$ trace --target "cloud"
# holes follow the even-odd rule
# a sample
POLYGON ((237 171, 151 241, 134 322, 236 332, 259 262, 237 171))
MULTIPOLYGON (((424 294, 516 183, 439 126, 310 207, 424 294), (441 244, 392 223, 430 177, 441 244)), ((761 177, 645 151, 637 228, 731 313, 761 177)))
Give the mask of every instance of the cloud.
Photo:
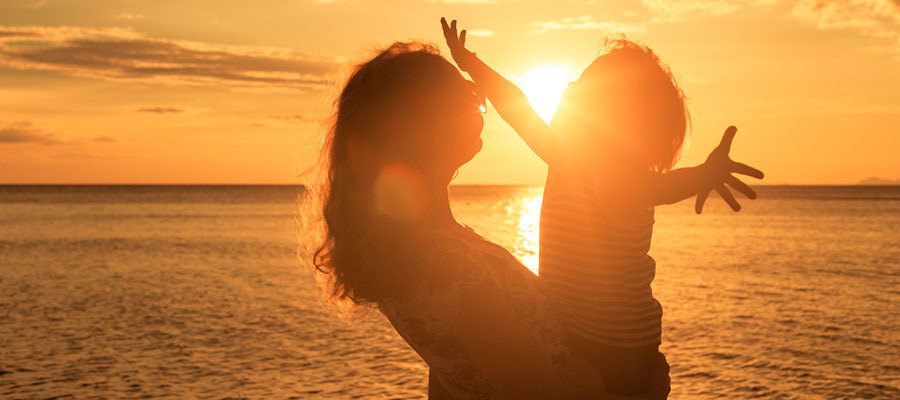
POLYGON ((793 9, 793 15, 800 19, 814 24, 821 29, 855 29, 874 36, 896 38, 900 37, 900 0, 800 0, 793 9))
POLYGON ((14 38, 21 39, 37 37, 40 36, 36 33, 32 32, 24 32, 6 31, 0 30, 0 42, 6 38, 14 38))
POLYGON ((128 21, 140 20, 145 18, 145 16, 141 14, 123 13, 121 13, 116 16, 116 20, 117 19, 128 21))
POLYGON ((581 16, 579 17, 570 17, 555 21, 533 22, 528 25, 533 28, 533 32, 540 34, 553 30, 601 30, 613 32, 628 33, 644 32, 646 28, 645 24, 641 23, 637 24, 632 24, 609 21, 596 21, 590 16, 581 16))
POLYGON ((896 60, 900 62, 900 0, 799 0, 792 10, 794 17, 812 24, 823 30, 854 30, 882 43, 870 46, 872 50, 894 53, 896 60))
POLYGON ((642 3, 652 12, 655 21, 669 22, 682 21, 687 19, 712 15, 723 15, 751 8, 766 9, 775 4, 793 4, 793 16, 806 21, 815 23, 819 27, 824 29, 835 28, 853 28, 878 32, 884 32, 889 27, 897 28, 900 23, 900 0, 642 0, 642 3))
POLYGON ((454 4, 497 4, 501 2, 498 0, 426 0, 426 3, 454 4))
POLYGON ((305 122, 310 122, 314 121, 314 119, 305 115, 299 114, 290 114, 288 115, 269 115, 268 117, 269 119, 280 120, 290 122, 300 123, 305 122))
POLYGON ((747 4, 755 1, 727 0, 643 0, 643 4, 650 10, 653 15, 653 20, 661 22, 676 22, 700 15, 721 15, 730 13, 738 10, 747 4))
POLYGON ((108 136, 98 136, 93 139, 94 143, 95 142, 112 143, 117 141, 113 138, 108 136))
POLYGON ((900 54, 900 0, 642 0, 643 4, 652 12, 654 22, 675 22, 715 15, 722 15, 754 8, 768 11, 774 5, 784 4, 793 18, 813 25, 822 30, 840 29, 853 30, 873 38, 887 40, 886 45, 868 46, 874 49, 887 49, 900 54))
POLYGON ((326 116, 315 117, 311 115, 301 114, 276 114, 267 116, 263 119, 257 119, 250 122, 250 126, 290 126, 310 124, 319 124, 324 123, 328 120, 326 116))
POLYGON ((181 113, 185 111, 184 109, 168 107, 160 107, 150 107, 140 108, 135 111, 140 112, 151 113, 164 114, 168 114, 181 113))
POLYGON ((23 5, 24 8, 42 8, 46 6, 47 2, 47 0, 32 0, 23 5))
POLYGON ((785 1, 783 0, 642 0, 642 3, 651 11, 653 22, 679 22, 692 19, 723 15, 732 13, 752 7, 758 7, 766 9, 773 5, 785 1))
POLYGON ((114 80, 146 81, 177 85, 220 85, 244 87, 306 88, 329 84, 329 78, 339 64, 340 59, 305 54, 281 48, 234 46, 185 41, 149 38, 130 29, 113 28, 20 26, 0 26, 0 66, 30 70, 51 70, 75 76, 114 80))
POLYGON ((0 123, 0 145, 5 144, 11 144, 34 143, 46 145, 54 145, 64 143, 59 140, 53 134, 36 127, 32 123, 25 121, 18 121, 14 122, 0 123))

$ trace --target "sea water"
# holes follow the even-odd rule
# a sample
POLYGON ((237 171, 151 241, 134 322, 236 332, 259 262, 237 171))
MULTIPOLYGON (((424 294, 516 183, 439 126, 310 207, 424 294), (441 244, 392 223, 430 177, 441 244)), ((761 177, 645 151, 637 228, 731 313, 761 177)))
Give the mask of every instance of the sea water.
MULTIPOLYGON (((305 262, 296 257, 308 235, 297 216, 300 188, 292 186, 0 186, 0 398, 225 398, 370 399, 425 398, 428 368, 375 310, 349 321, 321 301, 320 291, 305 262)), ((657 208, 651 254, 659 262, 652 290, 663 306, 663 349, 671 365, 672 399, 756 398, 787 399, 900 398, 900 187, 759 187, 760 200, 744 202, 744 210, 735 214, 714 195, 701 216, 694 215, 692 201, 657 208)), ((504 246, 536 273, 541 187, 457 186, 451 188, 452 207, 457 219, 504 246)))

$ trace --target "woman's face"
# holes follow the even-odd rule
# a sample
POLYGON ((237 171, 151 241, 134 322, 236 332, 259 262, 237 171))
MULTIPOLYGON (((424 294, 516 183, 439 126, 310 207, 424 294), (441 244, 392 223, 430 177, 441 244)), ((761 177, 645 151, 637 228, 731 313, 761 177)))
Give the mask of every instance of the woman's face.
POLYGON ((459 107, 454 117, 455 121, 449 125, 455 133, 449 132, 447 144, 448 154, 457 168, 469 161, 481 150, 483 143, 481 137, 484 124, 483 113, 486 107, 485 99, 473 82, 461 78, 461 84, 457 84, 448 100, 448 107, 459 107))
MULTIPOLYGON (((472 82, 465 80, 453 66, 445 62, 447 69, 441 63, 436 70, 425 71, 431 79, 427 84, 419 87, 413 96, 395 105, 402 110, 401 129, 390 129, 399 134, 392 137, 382 148, 400 156, 379 168, 373 184, 376 208, 381 213, 397 221, 408 223, 420 220, 426 210, 428 193, 436 185, 447 186, 458 168, 473 158, 482 147, 481 133, 483 125, 484 100, 472 82)), ((354 151, 358 155, 364 152, 354 151)))
POLYGON ((448 63, 449 69, 441 74, 444 79, 438 84, 431 100, 421 108, 423 116, 429 120, 428 126, 422 134, 427 135, 425 148, 427 161, 435 163, 445 172, 453 173, 461 166, 473 158, 482 148, 481 133, 484 125, 483 112, 485 108, 485 100, 474 83, 463 78, 456 68, 448 63))
POLYGON ((385 142, 387 150, 396 152, 400 158, 396 161, 404 162, 430 180, 449 180, 460 166, 472 159, 481 149, 481 131, 484 126, 483 110, 484 100, 474 83, 465 79, 453 65, 442 58, 424 67, 420 66, 414 79, 418 82, 411 96, 406 96, 393 107, 399 112, 388 130, 397 133, 385 142))

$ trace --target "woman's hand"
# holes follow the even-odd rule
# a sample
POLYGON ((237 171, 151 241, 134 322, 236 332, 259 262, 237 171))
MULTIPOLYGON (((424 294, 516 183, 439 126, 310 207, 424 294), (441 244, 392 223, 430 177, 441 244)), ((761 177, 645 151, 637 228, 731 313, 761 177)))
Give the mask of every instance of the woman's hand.
POLYGON ((763 172, 745 164, 733 161, 729 157, 730 148, 737 130, 735 126, 730 126, 726 130, 720 143, 710 154, 703 165, 707 170, 707 179, 703 189, 698 192, 695 205, 696 214, 700 214, 711 190, 715 190, 735 212, 741 209, 740 205, 725 185, 727 185, 743 194, 750 199, 754 199, 758 196, 749 186, 732 175, 732 173, 742 174, 759 179, 764 177, 763 172))
POLYGON ((463 30, 457 34, 457 21, 453 20, 448 24, 445 18, 441 18, 442 29, 447 44, 450 49, 452 57, 460 69, 469 73, 469 69, 472 60, 475 56, 475 53, 469 52, 465 47, 466 35, 467 31, 463 30))

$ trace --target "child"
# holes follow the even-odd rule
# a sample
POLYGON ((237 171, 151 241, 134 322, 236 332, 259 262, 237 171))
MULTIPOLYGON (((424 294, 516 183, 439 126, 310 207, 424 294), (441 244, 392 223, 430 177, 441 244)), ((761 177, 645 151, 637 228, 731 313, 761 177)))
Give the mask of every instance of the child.
POLYGON ((467 71, 504 120, 511 125, 535 153, 549 165, 540 221, 540 279, 567 326, 569 346, 590 360, 604 374, 607 392, 634 395, 644 391, 657 355, 661 337, 661 306, 653 297, 650 285, 655 274, 655 261, 647 254, 650 246, 654 205, 669 204, 697 195, 696 210, 699 214, 710 190, 716 190, 736 212, 741 208, 724 184, 754 199, 755 191, 730 174, 739 173, 762 179, 762 172, 729 159, 728 153, 736 128, 728 127, 721 143, 701 166, 671 170, 682 147, 689 119, 683 95, 669 72, 650 50, 626 40, 615 40, 609 52, 596 58, 567 90, 549 127, 530 106, 524 93, 465 49, 465 29, 457 37, 456 20, 449 25, 441 19, 444 34, 454 59, 462 71, 467 71))

